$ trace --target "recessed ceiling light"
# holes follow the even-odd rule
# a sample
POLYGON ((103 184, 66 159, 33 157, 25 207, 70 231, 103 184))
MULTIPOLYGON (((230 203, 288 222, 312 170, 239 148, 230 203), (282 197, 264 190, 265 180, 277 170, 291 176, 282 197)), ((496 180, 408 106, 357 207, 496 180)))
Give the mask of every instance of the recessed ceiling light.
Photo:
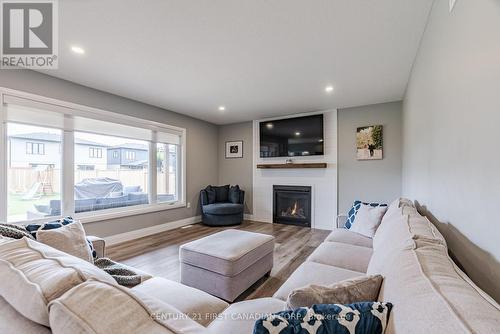
POLYGON ((85 54, 85 50, 82 48, 78 46, 72 46, 71 49, 74 53, 79 54, 85 54))
POLYGON ((273 123, 267 123, 266 126, 268 129, 273 129, 274 126, 273 123))
POLYGON ((224 106, 219 106, 218 109, 220 111, 225 111, 226 109, 226 107, 224 106))
POLYGON ((323 139, 319 139, 318 142, 323 142, 324 140, 323 139))
POLYGON ((295 136, 300 136, 301 134, 298 130, 296 133, 295 131, 295 136))
POLYGON ((334 87, 330 85, 329 85, 325 87, 325 92, 328 93, 332 93, 334 91, 334 87))

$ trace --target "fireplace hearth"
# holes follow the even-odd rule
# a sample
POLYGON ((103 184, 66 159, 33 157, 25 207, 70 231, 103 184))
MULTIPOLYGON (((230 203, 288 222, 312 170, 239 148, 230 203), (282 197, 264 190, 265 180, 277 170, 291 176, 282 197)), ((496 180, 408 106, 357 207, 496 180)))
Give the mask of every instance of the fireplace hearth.
POLYGON ((311 227, 311 186, 296 186, 274 185, 273 188, 273 223, 296 225, 306 227, 311 227))

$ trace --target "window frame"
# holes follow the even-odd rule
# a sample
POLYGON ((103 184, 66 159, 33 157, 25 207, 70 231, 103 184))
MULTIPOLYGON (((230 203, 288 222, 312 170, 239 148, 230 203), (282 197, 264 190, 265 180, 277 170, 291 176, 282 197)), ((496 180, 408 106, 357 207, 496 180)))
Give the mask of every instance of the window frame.
MULTIPOLYGON (((3 144, 0 144, 0 156, 5 156, 8 151, 6 107, 7 103, 5 97, 17 102, 21 105, 38 107, 42 105, 52 112, 63 114, 65 125, 63 132, 61 148, 62 152, 61 201, 61 216, 56 216, 39 219, 14 222, 22 224, 50 221, 65 216, 72 216, 86 223, 101 221, 122 217, 186 207, 186 129, 179 127, 126 115, 51 98, 12 89, 0 87, 0 136, 3 140, 3 144), (148 167, 149 171, 149 204, 145 204, 127 207, 122 207, 74 214, 74 159, 75 141, 74 134, 75 130, 71 128, 72 119, 74 115, 96 120, 125 125, 147 130, 151 133, 149 161, 148 167), (156 146, 157 132, 173 133, 180 138, 178 157, 180 167, 177 183, 178 192, 176 201, 157 203, 156 198, 156 154, 151 154, 151 148, 156 146), (68 129, 65 124, 69 124, 68 129)), ((8 170, 8 159, 4 159, 0 164, 0 221, 7 221, 8 182, 7 178, 8 170)))

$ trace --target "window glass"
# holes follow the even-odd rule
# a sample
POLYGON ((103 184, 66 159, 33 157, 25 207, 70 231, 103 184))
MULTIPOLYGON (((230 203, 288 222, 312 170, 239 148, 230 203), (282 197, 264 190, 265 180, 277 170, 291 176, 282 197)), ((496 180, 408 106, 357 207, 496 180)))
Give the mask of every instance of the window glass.
POLYGON ((179 147, 178 145, 157 143, 157 196, 158 202, 163 202, 176 201, 178 198, 178 157, 179 147))
POLYGON ((75 145, 74 149, 75 157, 75 213, 93 211, 145 204, 149 204, 148 185, 148 172, 149 146, 148 142, 111 136, 101 135, 82 132, 75 132, 75 145), (121 150, 130 153, 122 160, 116 152, 121 150))
POLYGON ((7 221, 12 222, 39 219, 61 215, 61 154, 60 150, 62 131, 49 128, 24 125, 16 123, 7 123, 7 130, 8 141, 7 164, 8 171, 7 176, 8 191, 7 202, 7 221))

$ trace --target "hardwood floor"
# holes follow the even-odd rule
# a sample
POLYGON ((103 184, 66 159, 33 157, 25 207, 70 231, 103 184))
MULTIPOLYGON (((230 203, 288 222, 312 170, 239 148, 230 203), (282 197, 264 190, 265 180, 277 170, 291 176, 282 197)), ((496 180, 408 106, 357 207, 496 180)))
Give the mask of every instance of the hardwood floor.
POLYGON ((275 292, 298 266, 322 243, 330 231, 318 230, 287 225, 273 224, 249 221, 244 221, 241 225, 234 227, 210 227, 200 224, 196 224, 168 231, 152 236, 146 237, 112 246, 107 249, 106 256, 154 275, 176 281, 180 280, 179 260, 178 255, 179 246, 190 241, 230 228, 272 235, 276 238, 275 243, 274 266, 270 276, 262 278, 236 300, 238 301, 272 296, 275 292))

